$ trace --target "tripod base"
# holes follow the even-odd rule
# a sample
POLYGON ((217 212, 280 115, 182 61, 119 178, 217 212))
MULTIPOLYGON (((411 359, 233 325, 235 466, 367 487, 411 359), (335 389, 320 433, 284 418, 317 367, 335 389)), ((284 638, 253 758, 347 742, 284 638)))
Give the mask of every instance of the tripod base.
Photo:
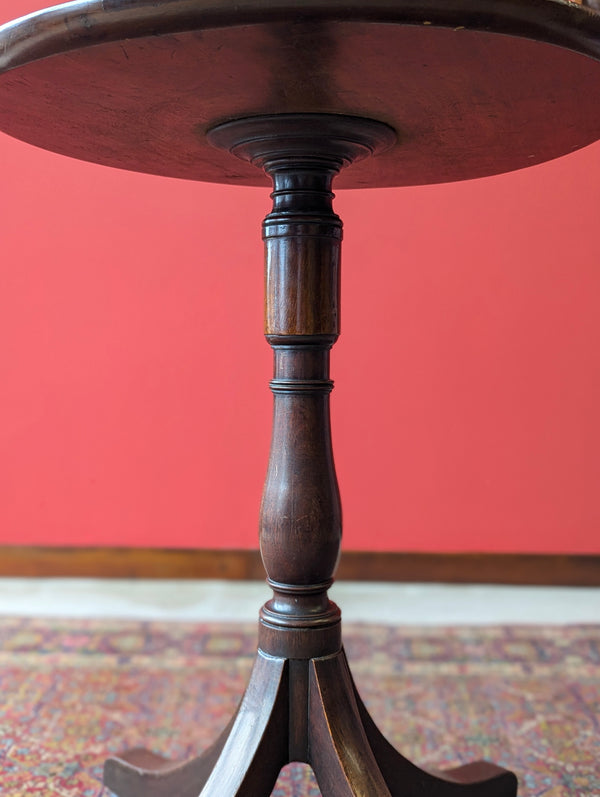
POLYGON ((118 758, 109 759, 105 764, 104 784, 121 797, 267 797, 272 791, 282 767, 292 761, 304 761, 312 767, 324 797, 494 797, 514 797, 518 791, 515 774, 487 762, 479 761, 447 771, 421 770, 398 753, 381 734, 363 704, 354 685, 343 650, 328 657, 300 660, 271 657, 259 650, 248 687, 235 715, 216 743, 201 756, 182 763, 175 763, 145 750, 135 749, 118 758))

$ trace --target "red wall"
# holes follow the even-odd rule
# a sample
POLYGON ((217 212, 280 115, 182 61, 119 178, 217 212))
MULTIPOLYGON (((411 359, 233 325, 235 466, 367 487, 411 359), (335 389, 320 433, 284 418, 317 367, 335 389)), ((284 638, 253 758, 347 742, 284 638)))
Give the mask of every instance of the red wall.
MULTIPOLYGON (((0 289, 0 544, 108 544, 216 547, 255 547, 258 506, 268 452, 271 400, 267 385, 271 374, 270 351, 262 336, 262 248, 259 225, 269 206, 267 191, 196 184, 111 170, 55 156, 0 135, 2 251, 0 289)), ((600 234, 600 144, 558 161, 510 175, 453 185, 339 194, 335 207, 346 222, 343 282, 343 334, 333 354, 333 434, 345 513, 345 546, 350 549, 600 552, 600 234)), ((33 1, 4 0, 3 20, 37 6, 33 1)))

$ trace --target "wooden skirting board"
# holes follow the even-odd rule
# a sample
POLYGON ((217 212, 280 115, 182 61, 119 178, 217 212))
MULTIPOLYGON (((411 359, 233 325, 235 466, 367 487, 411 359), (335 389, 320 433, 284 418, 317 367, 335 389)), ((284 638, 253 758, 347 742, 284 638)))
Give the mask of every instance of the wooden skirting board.
MULTIPOLYGON (((600 555, 571 555, 500 553, 436 553, 347 551, 343 553, 336 577, 340 580, 406 582, 475 583, 529 585, 600 586, 600 555)), ((99 547, 42 547, 0 546, 0 577, 104 577, 108 578, 261 579, 265 576, 259 552, 255 550, 202 550, 99 547)))

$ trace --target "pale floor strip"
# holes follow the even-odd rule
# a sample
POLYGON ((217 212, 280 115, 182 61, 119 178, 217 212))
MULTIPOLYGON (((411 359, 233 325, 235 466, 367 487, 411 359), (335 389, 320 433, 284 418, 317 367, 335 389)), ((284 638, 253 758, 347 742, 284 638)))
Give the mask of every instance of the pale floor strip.
MULTIPOLYGON (((152 620, 217 621, 255 621, 260 607, 272 594, 264 582, 201 580, 196 581, 150 580, 0 578, 0 615, 34 617, 111 618, 152 620)), ((491 585, 400 584, 360 582, 340 582, 331 589, 331 598, 342 607, 344 621, 405 625, 518 624, 600 624, 600 588, 519 587, 491 585)))

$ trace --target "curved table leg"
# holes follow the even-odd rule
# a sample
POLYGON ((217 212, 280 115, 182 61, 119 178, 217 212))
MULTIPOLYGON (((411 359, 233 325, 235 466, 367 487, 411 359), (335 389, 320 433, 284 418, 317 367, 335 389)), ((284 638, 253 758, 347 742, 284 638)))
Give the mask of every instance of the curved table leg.
POLYGON ((310 686, 311 744, 311 761, 324 797, 361 797, 366 794, 381 797, 510 797, 517 795, 517 780, 514 774, 487 761, 479 761, 446 771, 420 769, 395 750, 378 729, 365 707, 352 680, 344 651, 333 657, 313 661, 310 686))
POLYGON ((287 762, 288 717, 287 660, 264 656, 259 652, 248 686, 236 714, 215 744, 202 755, 184 762, 173 762, 146 750, 136 748, 105 762, 103 783, 121 797, 199 797, 257 797, 270 795, 280 770, 287 762))
POLYGON ((384 776, 392 797, 416 797, 421 794, 431 797, 516 797, 518 786, 517 778, 513 773, 488 761, 476 761, 450 770, 421 769, 400 754, 386 739, 373 721, 353 682, 352 689, 358 710, 359 720, 366 733, 369 745, 384 776))
POLYGON ((311 661, 309 680, 309 735, 308 742, 310 760, 322 794, 328 797, 350 797, 362 795, 375 795, 379 797, 390 797, 391 793, 371 749, 362 724, 353 692, 353 685, 343 652, 331 657, 311 661))

